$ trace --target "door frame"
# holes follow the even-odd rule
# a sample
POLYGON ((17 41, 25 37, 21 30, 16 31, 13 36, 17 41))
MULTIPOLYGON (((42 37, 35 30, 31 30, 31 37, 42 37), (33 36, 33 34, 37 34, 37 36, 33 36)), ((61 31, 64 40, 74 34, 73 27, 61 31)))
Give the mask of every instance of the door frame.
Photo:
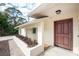
MULTIPOLYGON (((72 42, 71 43, 72 47, 71 51, 73 51, 73 18, 65 18, 67 19, 62 19, 54 21, 54 46, 57 46, 55 44, 56 40, 55 33, 56 35, 55 31, 56 33, 55 26, 55 22, 64 21, 69 20, 70 19, 72 23, 72 35, 71 39, 72 37, 72 42)), ((65 49, 67 48, 65 48, 63 47, 65 49)), ((69 50, 68 48, 67 50, 69 50)), ((62 47, 61 47, 61 48, 62 48, 62 47)))

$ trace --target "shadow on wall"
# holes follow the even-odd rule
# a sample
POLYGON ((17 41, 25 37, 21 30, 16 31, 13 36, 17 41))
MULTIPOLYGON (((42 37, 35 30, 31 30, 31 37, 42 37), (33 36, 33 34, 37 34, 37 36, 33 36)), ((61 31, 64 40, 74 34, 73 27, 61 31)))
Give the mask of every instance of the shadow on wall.
POLYGON ((4 41, 0 41, 0 56, 10 56, 10 52, 8 40, 4 41))

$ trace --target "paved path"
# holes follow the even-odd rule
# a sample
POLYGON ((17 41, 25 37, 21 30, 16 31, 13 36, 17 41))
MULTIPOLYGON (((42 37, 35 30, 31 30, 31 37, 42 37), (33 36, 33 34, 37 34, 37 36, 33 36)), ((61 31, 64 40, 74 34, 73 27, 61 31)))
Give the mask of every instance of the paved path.
POLYGON ((76 56, 78 55, 71 53, 73 52, 62 48, 56 47, 52 48, 54 47, 50 47, 46 52, 45 50, 44 56, 76 56))

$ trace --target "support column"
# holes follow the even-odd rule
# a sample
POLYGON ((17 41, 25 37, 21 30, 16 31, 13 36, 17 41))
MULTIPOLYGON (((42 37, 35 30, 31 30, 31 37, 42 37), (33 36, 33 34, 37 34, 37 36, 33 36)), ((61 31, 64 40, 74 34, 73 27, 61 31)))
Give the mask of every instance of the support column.
POLYGON ((20 31, 21 31, 20 35, 25 36, 26 36, 26 29, 25 28, 21 28, 20 31))
POLYGON ((39 44, 43 44, 43 40, 44 30, 44 22, 40 22, 42 23, 39 23, 38 28, 38 42, 39 44))
POLYGON ((78 23, 79 25, 79 21, 77 17, 74 17, 73 20, 73 51, 74 53, 79 55, 79 36, 78 38, 79 32, 79 28, 78 30, 79 26, 78 23))

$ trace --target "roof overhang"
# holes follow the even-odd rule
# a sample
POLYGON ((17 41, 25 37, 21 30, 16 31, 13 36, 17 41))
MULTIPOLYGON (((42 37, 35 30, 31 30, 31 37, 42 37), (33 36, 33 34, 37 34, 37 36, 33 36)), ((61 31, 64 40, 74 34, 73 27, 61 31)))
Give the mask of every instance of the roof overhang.
POLYGON ((34 19, 34 20, 21 25, 14 27, 17 28, 21 28, 29 26, 27 25, 37 24, 44 21, 48 19, 49 18, 43 18, 41 19, 34 19))
POLYGON ((49 16, 44 14, 44 13, 49 6, 47 5, 50 3, 45 3, 38 6, 38 7, 28 14, 29 17, 36 18, 36 19, 48 17, 49 16))
POLYGON ((34 10, 27 15, 33 18, 40 18, 45 16, 50 17, 48 14, 48 13, 52 13, 52 14, 56 12, 57 9, 61 9, 56 7, 59 7, 57 6, 69 5, 70 4, 70 5, 74 4, 78 5, 77 4, 79 5, 78 3, 42 3, 44 4, 42 4, 34 10))

